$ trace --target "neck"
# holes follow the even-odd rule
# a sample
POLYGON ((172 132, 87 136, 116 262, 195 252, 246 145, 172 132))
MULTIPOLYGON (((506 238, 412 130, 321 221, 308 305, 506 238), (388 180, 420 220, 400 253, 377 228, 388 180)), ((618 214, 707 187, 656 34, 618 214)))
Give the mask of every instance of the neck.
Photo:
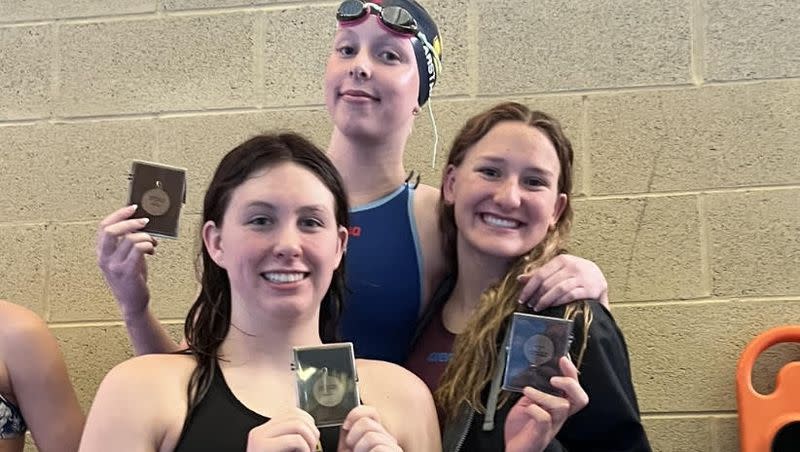
POLYGON ((281 370, 286 370, 293 361, 293 347, 300 346, 322 345, 318 330, 318 311, 311 317, 304 319, 266 318, 253 315, 249 313, 240 314, 232 313, 231 327, 220 349, 220 355, 233 366, 240 366, 245 365, 249 367, 270 368, 281 370))
POLYGON ((467 248, 459 238, 457 248, 458 270, 457 282, 445 307, 445 323, 453 333, 461 333, 468 322, 479 306, 481 296, 491 285, 496 283, 505 277, 511 265, 510 260, 491 257, 481 253, 473 248, 467 248))
POLYGON ((386 136, 373 140, 367 140, 362 137, 348 137, 335 128, 328 149, 328 155, 340 173, 345 184, 351 207, 362 205, 375 200, 391 192, 403 183, 407 176, 403 163, 403 155, 407 139, 398 134, 391 136, 386 136))

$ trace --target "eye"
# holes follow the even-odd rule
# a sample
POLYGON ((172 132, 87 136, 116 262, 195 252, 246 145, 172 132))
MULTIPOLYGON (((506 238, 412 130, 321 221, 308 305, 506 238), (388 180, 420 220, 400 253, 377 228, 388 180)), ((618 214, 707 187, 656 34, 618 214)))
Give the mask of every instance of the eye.
POLYGON ((247 224, 257 227, 262 227, 271 225, 274 223, 274 219, 272 217, 261 215, 250 218, 247 222, 247 224))
POLYGON ((379 53, 380 59, 387 62, 393 63, 402 61, 400 54, 394 51, 388 50, 384 50, 379 53))
POLYGON ((323 227, 324 223, 320 220, 316 218, 312 217, 308 217, 306 218, 301 218, 299 222, 301 227, 308 229, 315 229, 323 227))
POLYGON ((542 178, 536 177, 530 177, 523 180, 523 184, 528 187, 539 187, 546 186, 548 185, 547 181, 542 178))
POLYGON ((491 167, 479 167, 476 171, 485 177, 488 178, 492 179, 496 178, 500 176, 500 172, 497 168, 491 167))
POLYGON ((356 50, 353 46, 344 44, 346 45, 341 45, 336 47, 336 51, 339 55, 343 57, 347 57, 352 56, 356 54, 356 50))

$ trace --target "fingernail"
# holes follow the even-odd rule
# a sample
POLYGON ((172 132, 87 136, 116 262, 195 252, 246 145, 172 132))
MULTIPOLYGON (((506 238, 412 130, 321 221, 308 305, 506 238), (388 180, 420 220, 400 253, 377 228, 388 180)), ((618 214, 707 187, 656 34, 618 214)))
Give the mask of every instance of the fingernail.
POLYGON ((151 219, 144 217, 146 218, 141 218, 140 221, 142 224, 147 224, 150 220, 151 219))
POLYGON ((138 205, 137 204, 133 204, 129 206, 129 209, 135 211, 138 207, 138 205))

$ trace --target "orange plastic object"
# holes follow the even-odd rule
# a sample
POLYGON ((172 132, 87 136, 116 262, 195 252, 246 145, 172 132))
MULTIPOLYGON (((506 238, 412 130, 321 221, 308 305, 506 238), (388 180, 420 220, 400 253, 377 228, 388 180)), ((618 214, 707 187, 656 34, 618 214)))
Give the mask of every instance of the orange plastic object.
POLYGON ((766 349, 776 344, 790 342, 800 342, 800 325, 775 327, 759 335, 746 346, 739 361, 737 371, 737 398, 741 452, 764 452, 770 450, 773 439, 778 431, 787 424, 800 421, 800 361, 793 361, 781 368, 777 375, 775 390, 770 394, 764 395, 757 392, 752 386, 752 368, 758 356, 766 349))

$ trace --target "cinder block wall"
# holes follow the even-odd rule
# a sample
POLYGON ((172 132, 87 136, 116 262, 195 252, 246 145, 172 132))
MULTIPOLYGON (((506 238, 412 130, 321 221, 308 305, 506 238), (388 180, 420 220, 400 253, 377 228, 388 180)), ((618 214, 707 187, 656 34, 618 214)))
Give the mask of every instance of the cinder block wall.
MULTIPOLYGON (((442 144, 436 170, 431 168, 432 126, 421 114, 407 154, 408 168, 422 172, 424 181, 437 185, 443 151, 467 116, 502 99, 516 99, 562 118, 577 148, 576 221, 572 251, 598 262, 609 280, 614 315, 626 333, 640 405, 656 451, 732 451, 738 449, 734 386, 735 363, 744 345, 759 332, 776 325, 800 323, 800 22, 800 3, 794 0, 540 0, 426 0, 443 31, 446 70, 432 102, 442 144)), ((193 261, 201 193, 220 156, 242 139, 265 129, 288 128, 303 132, 325 147, 331 129, 323 105, 321 80, 338 2, 247 0, 0 0, 0 296, 30 307, 47 319, 63 348, 82 403, 87 409, 102 375, 132 352, 114 303, 94 263, 94 236, 98 219, 125 203, 129 162, 136 157, 189 168, 189 195, 179 241, 163 240, 149 266, 154 309, 176 335, 195 292, 193 261)), ((766 389, 783 361, 800 357, 799 348, 787 346, 770 350, 755 377, 766 389)))

